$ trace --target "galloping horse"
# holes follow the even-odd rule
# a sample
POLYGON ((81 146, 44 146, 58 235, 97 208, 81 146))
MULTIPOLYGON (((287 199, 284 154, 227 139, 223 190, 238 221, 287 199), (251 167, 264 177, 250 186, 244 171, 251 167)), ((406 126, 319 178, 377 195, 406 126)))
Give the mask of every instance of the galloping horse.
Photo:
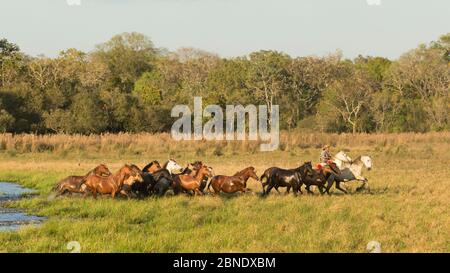
POLYGON ((300 184, 305 184, 305 188, 308 193, 313 194, 309 187, 313 185, 318 187, 321 194, 323 194, 323 192, 324 188, 328 195, 329 193, 330 195, 329 189, 325 186, 331 174, 332 175, 339 175, 340 171, 336 164, 333 162, 328 162, 328 164, 324 166, 320 164, 318 164, 316 169, 313 169, 313 170, 312 174, 308 175, 304 178, 300 184))
POLYGON ((208 191, 210 191, 210 186, 212 186, 216 195, 222 191, 226 193, 234 193, 239 191, 243 193, 247 191, 247 187, 246 189, 248 179, 251 177, 257 181, 259 181, 259 178, 256 173, 254 167, 248 167, 243 170, 237 173, 232 176, 226 176, 222 175, 214 176, 211 180, 208 186, 208 191))
POLYGON ((272 188, 287 187, 287 195, 289 192, 292 186, 294 195, 297 195, 297 191, 298 192, 302 193, 300 187, 306 176, 313 173, 312 166, 311 162, 306 162, 297 168, 293 169, 284 169, 276 167, 272 167, 270 171, 266 170, 269 174, 267 184, 268 186, 266 191, 263 184, 263 194, 265 195, 269 194, 272 188))
POLYGON ((168 161, 163 164, 162 169, 168 170, 167 171, 171 174, 172 174, 176 172, 180 173, 181 172, 185 169, 179 165, 174 159, 169 159, 168 161))
POLYGON ((139 167, 134 164, 130 164, 130 168, 138 173, 142 176, 142 182, 136 181, 128 186, 125 182, 122 188, 121 193, 128 196, 130 194, 134 195, 138 197, 145 197, 149 195, 149 188, 153 187, 156 183, 156 182, 152 174, 147 172, 143 172, 139 167))
MULTIPOLYGON (((136 181, 141 182, 144 180, 138 171, 134 170, 128 165, 124 165, 120 170, 113 174, 107 177, 103 177, 93 174, 89 175, 86 179, 85 184, 88 190, 90 190, 95 198, 97 197, 97 193, 107 194, 111 194, 113 199, 117 193, 121 191, 123 185, 133 183, 136 181)), ((85 195, 86 197, 87 191, 85 195)))
POLYGON ((101 176, 107 176, 111 175, 111 173, 105 164, 100 164, 92 170, 83 176, 69 176, 59 181, 53 189, 55 191, 57 191, 57 196, 62 195, 66 193, 72 194, 73 193, 84 193, 86 188, 83 184, 85 180, 89 175, 94 174, 101 176))
POLYGON ((142 182, 133 183, 130 187, 124 186, 123 186, 121 191, 127 191, 130 193, 139 197, 143 197, 147 196, 147 186, 148 186, 146 182, 148 182, 149 185, 151 181, 149 181, 146 175, 148 174, 151 175, 151 174, 142 171, 137 165, 131 163, 130 167, 132 170, 138 173, 142 176, 143 180, 142 182))
POLYGON ((339 168, 341 172, 340 174, 332 176, 329 181, 327 189, 331 188, 333 182, 336 182, 336 187, 345 193, 347 193, 347 191, 339 187, 340 182, 346 182, 355 180, 363 182, 361 186, 357 188, 357 192, 365 188, 369 180, 362 175, 363 166, 370 171, 372 167, 372 157, 365 155, 358 156, 356 159, 352 160, 342 151, 335 155, 334 161, 339 168))
MULTIPOLYGON (((190 174, 191 176, 195 176, 200 168, 204 165, 202 161, 196 161, 192 163, 189 163, 187 167, 185 169, 181 174, 190 174)), ((201 182, 199 189, 202 193, 204 193, 204 189, 206 188, 209 177, 207 176, 205 176, 203 180, 201 182)))
POLYGON ((192 176, 188 174, 180 175, 178 176, 180 184, 181 187, 186 191, 190 191, 190 190, 194 191, 194 195, 200 194, 198 195, 203 195, 203 194, 199 189, 201 183, 205 176, 211 176, 212 174, 211 168, 205 165, 203 165, 198 171, 196 175, 192 176))
POLYGON ((142 172, 151 173, 153 173, 161 169, 162 168, 159 162, 155 160, 145 166, 142 170, 142 172))
POLYGON ((183 172, 184 169, 173 159, 169 159, 163 166, 163 168, 152 174, 156 182, 150 189, 149 187, 150 194, 154 193, 158 196, 163 196, 171 187, 176 195, 179 191, 181 191, 181 187, 175 181, 174 177, 176 177, 175 172, 183 172))

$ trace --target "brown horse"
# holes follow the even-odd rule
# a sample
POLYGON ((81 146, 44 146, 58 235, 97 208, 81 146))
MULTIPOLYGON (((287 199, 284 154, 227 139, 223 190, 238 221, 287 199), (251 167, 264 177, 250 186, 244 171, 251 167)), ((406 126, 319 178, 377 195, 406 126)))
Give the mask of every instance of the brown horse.
POLYGON ((205 176, 211 176, 212 174, 211 168, 210 168, 204 164, 197 172, 194 177, 189 174, 179 175, 177 176, 180 184, 181 188, 186 191, 194 191, 194 195, 200 194, 198 195, 203 195, 203 194, 199 189, 201 185, 201 183, 205 176))
MULTIPOLYGON (((198 170, 204 165, 202 161, 196 161, 192 163, 188 163, 187 165, 181 173, 177 174, 172 174, 172 179, 173 181, 172 188, 175 194, 177 194, 181 192, 189 193, 189 191, 184 190, 181 186, 181 182, 179 178, 180 175, 189 175, 193 177, 197 174, 198 170)), ((203 191, 206 186, 208 178, 206 175, 201 182, 200 185, 199 189, 203 194, 203 191)))
MULTIPOLYGON (((205 164, 201 161, 196 161, 192 163, 189 163, 184 172, 182 173, 185 174, 190 174, 191 176, 195 176, 200 168, 205 164)), ((199 189, 203 194, 205 187, 206 189, 208 178, 210 177, 206 176, 205 176, 203 180, 201 181, 201 185, 200 185, 199 189)))
POLYGON ((214 191, 216 195, 222 191, 226 193, 234 193, 239 191, 244 193, 248 190, 246 186, 247 186, 247 180, 251 177, 257 181, 259 181, 259 178, 256 173, 254 167, 248 167, 243 170, 237 173, 232 176, 226 176, 222 175, 214 176, 211 180, 208 186, 208 191, 210 191, 210 186, 213 186, 214 191))
POLYGON ((159 162, 155 160, 145 166, 142 170, 142 172, 152 173, 152 174, 161 169, 163 169, 162 168, 159 162))
MULTIPOLYGON (((136 182, 141 182, 143 181, 142 177, 139 172, 138 172, 128 165, 124 165, 120 170, 113 174, 107 177, 102 177, 94 174, 87 176, 85 184, 88 190, 91 191, 95 199, 97 197, 97 193, 106 194, 111 194, 112 198, 115 198, 115 195, 120 192, 124 184, 128 185, 136 182)), ((87 191, 85 195, 86 197, 87 191)))
POLYGON ((82 184, 86 181, 85 180, 89 175, 94 174, 101 176, 107 176, 111 175, 111 173, 105 164, 100 164, 92 170, 83 176, 69 176, 59 181, 53 189, 55 191, 57 191, 57 196, 67 193, 71 195, 73 193, 84 193, 86 189, 86 186, 82 184))

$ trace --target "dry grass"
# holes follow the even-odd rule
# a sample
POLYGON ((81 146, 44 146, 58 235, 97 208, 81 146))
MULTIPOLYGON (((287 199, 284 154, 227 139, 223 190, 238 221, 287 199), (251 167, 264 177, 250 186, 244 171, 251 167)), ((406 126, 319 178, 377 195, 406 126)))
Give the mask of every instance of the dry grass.
MULTIPOLYGON (((31 153, 54 152, 58 153, 79 151, 83 151, 103 153, 129 151, 137 154, 150 153, 161 153, 183 151, 201 153, 209 149, 219 147, 225 150, 240 152, 258 151, 260 142, 254 141, 243 142, 239 141, 208 142, 204 141, 173 141, 169 134, 125 134, 81 135, 66 135, 0 134, 0 151, 8 152, 12 155, 16 154, 31 153)), ((414 133, 390 134, 331 134, 293 133, 281 132, 280 150, 292 148, 319 148, 324 144, 350 149, 354 147, 381 147, 403 145, 414 143, 426 143, 431 144, 436 143, 449 142, 450 132, 428 133, 424 134, 414 133)))
MULTIPOLYGON (((82 246, 82 251, 95 252, 103 251, 200 252, 218 251, 271 252, 365 252, 368 241, 377 240, 382 244, 382 250, 386 252, 450 252, 450 153, 450 132, 422 134, 341 135, 282 133, 282 150, 272 152, 260 152, 258 143, 173 142, 168 135, 137 135, 63 136, 0 135, 0 179, 16 181, 39 190, 40 196, 11 204, 50 218, 39 228, 25 228, 16 233, 0 233, 0 251, 14 251, 65 252, 67 241, 78 240, 82 246), (261 198, 257 195, 189 198, 185 196, 138 201, 126 200, 64 198, 49 201, 47 197, 51 187, 57 180, 69 174, 84 173, 99 162, 105 162, 114 171, 127 161, 142 165, 153 159, 162 161, 173 156, 182 164, 199 158, 214 168, 216 174, 230 174, 250 165, 255 166, 259 175, 269 166, 293 167, 306 160, 316 160, 323 143, 331 143, 336 151, 342 149, 352 156, 369 153, 374 159, 374 169, 366 174, 369 179, 371 192, 355 193, 357 182, 346 185, 353 193, 345 196, 334 190, 332 197, 316 195, 295 197, 273 194, 267 198, 261 198)), ((261 191, 259 182, 252 181, 249 185, 256 192, 261 191)))

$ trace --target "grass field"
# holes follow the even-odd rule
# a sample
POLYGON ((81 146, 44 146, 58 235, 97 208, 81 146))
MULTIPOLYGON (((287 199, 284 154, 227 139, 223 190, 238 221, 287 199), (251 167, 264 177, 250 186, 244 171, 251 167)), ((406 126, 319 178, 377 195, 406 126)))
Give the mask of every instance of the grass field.
MULTIPOLYGON (((382 252, 450 252, 450 133, 446 133, 370 135, 283 134, 279 152, 260 152, 258 143, 173 142, 168 135, 146 135, 62 136, 0 135, 0 181, 14 181, 37 190, 38 195, 7 204, 8 206, 24 209, 30 213, 49 218, 39 227, 25 227, 16 232, 0 232, 0 252, 67 252, 67 242, 79 241, 82 252, 366 252, 366 245, 373 240, 380 242, 382 252), (102 198, 95 200, 91 198, 49 198, 51 187, 60 179, 70 174, 83 174, 99 163, 106 163, 114 172, 125 163, 133 162, 141 166, 154 159, 162 161, 174 156, 184 166, 188 161, 201 160, 214 168, 216 174, 231 174, 250 165, 256 167, 259 176, 269 166, 294 167, 305 160, 317 162, 320 146, 326 142, 334 145, 332 151, 345 150, 352 158, 363 153, 373 156, 374 168, 364 174, 369 180, 370 192, 354 193, 359 182, 352 182, 345 185, 352 193, 345 196, 333 188, 332 196, 304 195, 298 197, 279 195, 274 191, 268 198, 262 198, 257 194, 214 197, 210 196, 196 197, 180 196, 157 199, 133 200, 102 198)), ((259 182, 250 180, 249 185, 256 192, 262 191, 259 182)))

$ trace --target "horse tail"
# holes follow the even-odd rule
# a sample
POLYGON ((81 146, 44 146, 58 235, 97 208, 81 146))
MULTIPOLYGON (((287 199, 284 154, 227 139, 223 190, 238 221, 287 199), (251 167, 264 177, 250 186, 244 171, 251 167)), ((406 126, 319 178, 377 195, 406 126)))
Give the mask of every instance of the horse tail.
POLYGON ((260 178, 260 182, 263 183, 263 179, 265 178, 268 179, 268 176, 267 178, 266 173, 263 173, 260 178))
POLYGON ((215 176, 211 178, 207 186, 208 193, 209 191, 211 193, 212 192, 210 188, 213 181, 216 177, 217 176, 215 176))
POLYGON ((54 186, 52 187, 52 191, 59 191, 59 189, 61 182, 59 182, 54 186))
POLYGON ((263 186, 263 188, 266 183, 267 185, 269 181, 271 176, 269 171, 267 169, 261 176, 259 182, 260 180, 260 182, 263 186), (265 178, 266 180, 265 184, 263 180, 265 178))
POLYGON ((86 180, 87 180, 87 176, 84 176, 78 184, 77 182, 75 186, 76 190, 80 190, 82 185, 85 184, 86 180))

